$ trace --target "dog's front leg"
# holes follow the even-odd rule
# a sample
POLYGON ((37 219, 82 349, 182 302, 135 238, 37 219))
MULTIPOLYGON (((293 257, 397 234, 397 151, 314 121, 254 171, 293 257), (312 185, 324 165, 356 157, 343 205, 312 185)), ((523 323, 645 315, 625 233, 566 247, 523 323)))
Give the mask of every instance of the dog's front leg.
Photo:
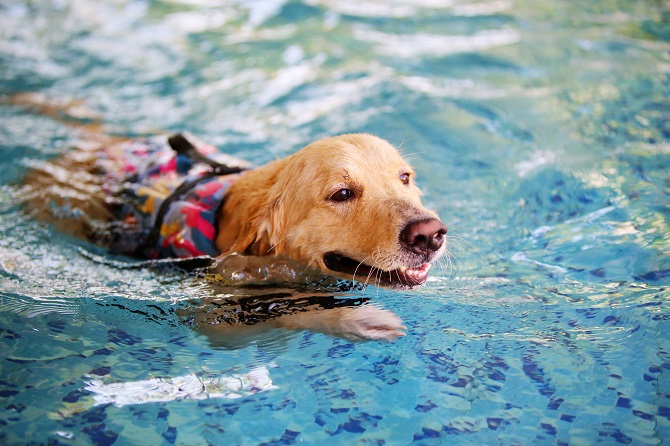
POLYGON ((282 316, 273 321, 275 326, 291 330, 304 329, 344 338, 351 341, 382 340, 389 342, 395 341, 398 337, 405 336, 406 327, 402 325, 401 319, 391 311, 372 305, 368 304, 356 307, 343 307, 331 309, 303 312, 282 316))

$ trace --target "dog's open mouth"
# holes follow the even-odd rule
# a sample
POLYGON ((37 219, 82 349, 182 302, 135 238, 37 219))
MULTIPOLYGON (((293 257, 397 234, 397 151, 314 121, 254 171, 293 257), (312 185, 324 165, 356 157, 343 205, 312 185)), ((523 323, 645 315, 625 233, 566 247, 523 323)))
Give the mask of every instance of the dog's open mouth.
POLYGON ((337 253, 327 253, 323 259, 326 267, 331 270, 351 277, 367 283, 406 287, 414 287, 422 285, 427 281, 428 275, 431 265, 430 263, 424 263, 417 267, 401 267, 391 271, 387 271, 374 267, 368 265, 337 253))

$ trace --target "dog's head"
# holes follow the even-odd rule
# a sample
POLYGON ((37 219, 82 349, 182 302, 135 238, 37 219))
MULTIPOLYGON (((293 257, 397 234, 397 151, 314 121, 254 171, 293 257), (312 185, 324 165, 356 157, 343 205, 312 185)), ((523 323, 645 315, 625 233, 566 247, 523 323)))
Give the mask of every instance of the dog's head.
POLYGON ((237 228, 222 228, 223 232, 232 229, 240 234, 220 234, 223 250, 245 252, 257 255, 271 254, 284 255, 318 268, 325 273, 347 279, 386 285, 414 287, 426 282, 431 264, 444 252, 447 229, 434 212, 427 209, 421 203, 421 193, 415 182, 415 173, 394 147, 380 138, 363 134, 353 134, 317 140, 294 155, 250 172, 241 178, 239 191, 230 189, 235 198, 226 202, 227 214, 237 206, 245 207, 249 223, 240 222, 237 228))

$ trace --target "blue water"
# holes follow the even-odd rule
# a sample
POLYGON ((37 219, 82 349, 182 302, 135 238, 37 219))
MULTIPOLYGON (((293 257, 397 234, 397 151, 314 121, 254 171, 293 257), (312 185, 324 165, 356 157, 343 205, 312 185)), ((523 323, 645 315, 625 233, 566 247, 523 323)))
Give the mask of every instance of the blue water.
POLYGON ((233 346, 182 316, 200 299, 221 297, 188 275, 166 271, 117 269, 81 255, 80 244, 27 217, 17 203, 18 185, 29 166, 66 152, 77 136, 76 129, 18 107, 0 105, 0 443, 7 444, 499 444, 660 444, 670 442, 670 10, 664 1, 548 1, 280 0, 220 2, 204 0, 44 0, 29 2, 6 0, 0 4, 0 94, 34 91, 54 100, 81 100, 118 134, 131 135, 165 131, 187 131, 257 164, 291 153, 321 136, 358 131, 374 132, 401 147, 416 168, 427 205, 437 210, 449 227, 452 261, 435 268, 426 287, 411 292, 371 288, 346 293, 346 297, 364 297, 402 317, 408 334, 394 343, 353 343, 318 333, 270 331, 233 346), (178 397, 159 402, 148 397, 136 404, 94 399, 106 385, 149 383, 196 375, 203 384, 216 377, 244 382, 260 370, 267 379, 203 399, 178 397))

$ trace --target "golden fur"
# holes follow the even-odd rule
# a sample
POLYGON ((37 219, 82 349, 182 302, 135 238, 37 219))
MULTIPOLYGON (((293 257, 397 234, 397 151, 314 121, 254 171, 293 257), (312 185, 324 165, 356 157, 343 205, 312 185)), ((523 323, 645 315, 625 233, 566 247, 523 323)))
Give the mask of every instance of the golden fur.
POLYGON ((391 271, 408 264, 398 245, 399 233, 409 221, 436 218, 435 213, 424 208, 421 203, 421 193, 413 179, 414 173, 395 148, 382 139, 366 134, 350 134, 316 141, 295 154, 246 173, 232 186, 220 219, 222 223, 216 240, 218 249, 223 253, 240 252, 256 255, 284 255, 311 265, 329 274, 334 274, 323 262, 323 255, 328 252, 339 252, 384 271, 391 271), (354 190, 356 197, 348 202, 342 203, 329 201, 332 194, 343 188, 354 190), (399 178, 403 173, 410 176, 409 184, 403 184, 399 178))

